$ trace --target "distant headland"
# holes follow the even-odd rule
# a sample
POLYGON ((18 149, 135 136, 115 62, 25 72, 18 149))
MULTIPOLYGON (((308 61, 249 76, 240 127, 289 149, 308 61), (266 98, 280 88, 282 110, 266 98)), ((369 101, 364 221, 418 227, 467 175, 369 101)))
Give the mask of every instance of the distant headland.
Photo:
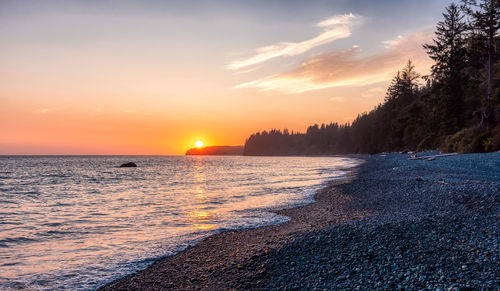
POLYGON ((244 147, 245 146, 208 146, 206 147, 201 147, 199 148, 197 147, 187 150, 186 155, 243 155, 244 147))

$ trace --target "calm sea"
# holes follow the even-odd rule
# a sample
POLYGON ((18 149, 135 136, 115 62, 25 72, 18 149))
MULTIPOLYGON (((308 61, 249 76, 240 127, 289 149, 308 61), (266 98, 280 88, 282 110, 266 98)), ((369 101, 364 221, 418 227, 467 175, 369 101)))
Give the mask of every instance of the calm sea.
POLYGON ((358 160, 338 157, 229 157, 201 156, 37 156, 33 157, 0 157, 0 289, 48 289, 89 290, 146 266, 159 257, 173 254, 209 235, 225 230, 263 226, 283 222, 288 219, 268 210, 296 206, 312 202, 314 192, 327 180, 343 177, 347 169, 356 165, 358 160), (130 161, 137 163, 138 168, 119 168, 120 163, 130 161))

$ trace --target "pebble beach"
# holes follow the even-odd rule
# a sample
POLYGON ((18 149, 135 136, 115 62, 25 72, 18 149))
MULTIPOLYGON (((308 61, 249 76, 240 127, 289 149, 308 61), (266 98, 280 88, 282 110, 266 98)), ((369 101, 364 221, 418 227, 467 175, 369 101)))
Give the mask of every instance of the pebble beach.
POLYGON ((331 182, 316 193, 314 203, 301 207, 276 211, 280 215, 288 216, 292 219, 282 224, 252 229, 224 232, 211 236, 175 255, 160 259, 145 269, 105 285, 99 290, 336 290, 340 289, 359 290, 377 289, 414 290, 500 290, 500 153, 456 155, 429 160, 409 160, 407 154, 391 153, 387 154, 350 156, 365 161, 350 173, 348 178, 331 182))

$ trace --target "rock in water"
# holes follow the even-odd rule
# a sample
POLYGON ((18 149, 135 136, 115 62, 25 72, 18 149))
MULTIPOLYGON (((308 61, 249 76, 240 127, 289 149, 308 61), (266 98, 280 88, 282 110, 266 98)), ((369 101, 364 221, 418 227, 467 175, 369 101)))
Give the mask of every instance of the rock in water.
POLYGON ((136 167, 138 166, 134 163, 132 162, 129 162, 125 163, 119 166, 122 167, 136 167))

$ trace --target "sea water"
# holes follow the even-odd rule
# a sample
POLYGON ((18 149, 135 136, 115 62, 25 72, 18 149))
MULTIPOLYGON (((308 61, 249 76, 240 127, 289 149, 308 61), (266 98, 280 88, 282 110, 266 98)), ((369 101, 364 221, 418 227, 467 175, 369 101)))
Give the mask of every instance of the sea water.
POLYGON ((0 156, 0 289, 61 290, 92 290, 105 283, 145 267, 157 258, 173 254, 209 235, 222 231, 262 226, 280 223, 289 219, 269 211, 312 203, 314 193, 325 181, 345 176, 347 169, 356 165, 358 160, 340 157, 266 157, 214 156, 0 156), (138 168, 119 168, 120 163, 134 161, 138 168))

